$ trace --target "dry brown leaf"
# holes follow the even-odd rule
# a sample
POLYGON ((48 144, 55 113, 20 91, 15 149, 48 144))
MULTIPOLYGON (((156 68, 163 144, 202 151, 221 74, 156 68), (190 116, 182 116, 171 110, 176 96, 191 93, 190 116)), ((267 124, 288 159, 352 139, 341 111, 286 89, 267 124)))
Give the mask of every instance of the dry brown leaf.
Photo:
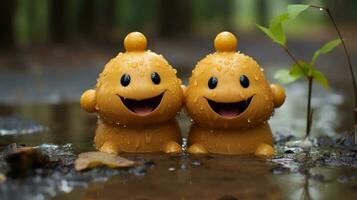
POLYGON ((37 168, 45 166, 48 162, 48 156, 44 154, 40 151, 34 147, 27 147, 19 146, 18 144, 14 143, 7 146, 7 149, 5 154, 5 158, 11 170, 12 171, 16 174, 23 174, 27 171, 31 169, 37 168))
POLYGON ((93 168, 99 166, 105 166, 111 168, 121 168, 134 166, 135 162, 122 157, 118 155, 112 154, 96 151, 93 152, 87 152, 79 154, 77 159, 75 161, 75 169, 78 171, 93 168))

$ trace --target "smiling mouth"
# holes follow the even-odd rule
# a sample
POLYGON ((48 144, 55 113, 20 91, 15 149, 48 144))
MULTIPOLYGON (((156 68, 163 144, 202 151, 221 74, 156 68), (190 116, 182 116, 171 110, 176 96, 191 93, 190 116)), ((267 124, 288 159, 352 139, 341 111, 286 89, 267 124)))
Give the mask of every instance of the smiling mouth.
POLYGON ((221 116, 225 118, 229 118, 230 119, 235 117, 239 115, 245 111, 248 107, 253 97, 254 96, 252 96, 248 98, 248 99, 236 102, 228 103, 223 103, 214 101, 207 98, 206 98, 212 110, 221 116))
POLYGON ((131 111, 139 115, 144 116, 149 114, 155 110, 159 105, 161 102, 164 92, 154 97, 141 100, 136 100, 123 97, 117 94, 118 98, 119 96, 121 100, 126 107, 131 111))

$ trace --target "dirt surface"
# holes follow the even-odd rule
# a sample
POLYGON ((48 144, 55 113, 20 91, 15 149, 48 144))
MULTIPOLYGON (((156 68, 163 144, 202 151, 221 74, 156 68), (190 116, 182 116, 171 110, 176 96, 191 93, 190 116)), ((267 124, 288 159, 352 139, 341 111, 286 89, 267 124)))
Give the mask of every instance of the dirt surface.
MULTIPOLYGON (((291 148, 284 145, 286 141, 296 139, 295 137, 275 132, 277 154, 272 159, 266 160, 251 156, 222 156, 218 155, 198 156, 190 156, 186 154, 173 156, 160 154, 124 154, 123 156, 139 163, 134 167, 127 169, 109 169, 101 167, 95 169, 78 172, 74 169, 74 161, 78 153, 93 150, 92 139, 95 126, 95 116, 85 115, 74 116, 82 116, 82 126, 75 129, 71 126, 65 124, 72 120, 59 117, 54 117, 49 124, 43 125, 37 122, 30 122, 35 126, 48 126, 48 130, 22 134, 2 136, 1 144, 0 171, 7 179, 0 185, 0 199, 115 199, 119 198, 128 199, 190 199, 297 199, 305 198, 318 199, 332 198, 349 199, 356 195, 357 179, 357 153, 353 134, 341 134, 334 137, 322 136, 313 140, 315 146, 309 151, 298 148, 291 148), (9 151, 9 143, 16 142, 32 146, 48 157, 47 164, 28 171, 26 174, 13 173, 5 159, 9 151), (48 141, 53 143, 43 143, 48 141)), ((59 112, 76 108, 72 103, 54 106, 48 106, 53 110, 59 112)), ((189 121, 183 114, 178 117, 183 132, 188 129, 189 121)), ((16 125, 28 124, 30 120, 12 117, 1 120, 17 121, 16 125)), ((6 128, 18 130, 22 127, 15 126, 6 128)), ((45 108, 44 104, 38 107, 45 108)), ((23 126, 27 129, 32 127, 23 126)))
MULTIPOLYGON (((318 66, 330 80, 331 88, 327 90, 318 86, 314 87, 312 105, 315 109, 311 139, 315 145, 309 152, 299 148, 289 148, 284 145, 286 141, 303 137, 305 127, 306 85, 301 82, 286 86, 287 100, 282 108, 278 109, 269 122, 272 128, 278 153, 272 159, 264 160, 251 156, 221 156, 215 155, 196 157, 184 154, 177 156, 145 154, 141 155, 126 154, 122 156, 136 161, 138 165, 132 168, 118 170, 99 168, 76 173, 72 164, 79 153, 94 150, 93 139, 96 126, 96 116, 86 113, 79 108, 78 99, 83 91, 93 86, 98 75, 105 63, 119 51, 120 47, 116 46, 83 46, 52 47, 2 53, 0 57, 0 162, 0 199, 148 199, 218 199, 224 200, 243 199, 354 199, 357 195, 357 149, 352 131, 352 90, 342 50, 338 49, 322 59, 318 66), (28 171, 22 175, 11 172, 9 165, 5 161, 8 145, 12 143, 22 144, 28 147, 35 147, 49 158, 47 164, 28 171)), ((213 49, 210 39, 194 40, 184 40, 154 41, 149 45, 151 49, 163 54, 178 71, 185 84, 195 63, 213 49)), ((281 49, 261 35, 250 37, 240 36, 239 50, 255 58, 265 70, 266 75, 271 82, 276 82, 272 77, 276 69, 289 66, 290 61, 281 49)), ((313 38, 308 40, 300 40, 292 41, 289 46, 299 58, 306 58, 328 38, 313 38)), ((191 122, 183 111, 177 118, 179 122, 182 136, 186 138, 191 122)), ((354 64, 356 61, 356 47, 351 53, 354 64)))

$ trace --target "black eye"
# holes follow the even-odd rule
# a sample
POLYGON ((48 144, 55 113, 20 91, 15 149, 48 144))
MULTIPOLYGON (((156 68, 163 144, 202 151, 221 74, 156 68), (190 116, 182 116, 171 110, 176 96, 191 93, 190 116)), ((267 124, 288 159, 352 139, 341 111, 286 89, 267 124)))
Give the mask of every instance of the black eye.
POLYGON ((241 75, 240 78, 240 82, 241 86, 245 88, 249 87, 249 80, 247 76, 243 75, 241 75))
POLYGON ((151 79, 153 83, 157 85, 158 84, 159 84, 161 80, 159 74, 157 72, 153 72, 151 75, 151 79))
POLYGON ((125 87, 129 85, 130 81, 131 80, 130 75, 126 74, 123 74, 121 78, 121 85, 125 87))
POLYGON ((208 87, 211 89, 213 89, 217 86, 218 80, 216 77, 211 77, 208 82, 208 87))

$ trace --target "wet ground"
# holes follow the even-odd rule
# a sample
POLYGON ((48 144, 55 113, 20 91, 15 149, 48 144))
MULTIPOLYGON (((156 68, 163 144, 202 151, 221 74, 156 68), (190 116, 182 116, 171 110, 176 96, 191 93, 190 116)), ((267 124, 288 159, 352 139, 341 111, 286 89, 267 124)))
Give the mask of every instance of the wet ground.
MULTIPOLYGON (((7 180, 0 185, 0 199, 49 199, 156 199, 194 199, 306 199, 353 199, 357 194, 357 149, 354 144, 353 135, 340 134, 338 137, 322 136, 314 140, 320 147, 315 147, 308 153, 298 148, 288 148, 283 145, 286 140, 292 139, 291 133, 284 132, 285 127, 298 132, 299 128, 292 123, 281 126, 276 124, 285 116, 279 110, 272 122, 278 153, 273 159, 265 160, 250 156, 191 156, 184 154, 179 156, 144 154, 124 154, 123 156, 138 162, 138 166, 128 169, 116 170, 100 168, 83 172, 76 172, 73 167, 73 162, 77 154, 81 152, 94 150, 92 142, 96 119, 95 115, 90 115, 82 111, 77 103, 69 103, 54 105, 42 105, 10 106, 2 107, 1 110, 12 115, 0 118, 0 123, 8 125, 1 133, 9 133, 10 129, 21 133, 16 136, 8 135, 1 136, 1 150, 5 149, 7 145, 14 142, 31 146, 39 145, 39 148, 53 159, 55 164, 39 169, 24 177, 13 177, 8 175, 7 180)), ((183 135, 186 136, 191 121, 182 113, 178 117, 183 135)), ((9 170, 4 161, 4 151, 0 159, 0 172, 4 174, 9 170)), ((327 102, 330 107, 323 115, 328 113, 330 109, 336 109, 336 105, 327 102)), ((336 128, 332 123, 326 130, 336 128)), ((315 130, 323 131, 315 127, 315 130)), ((326 93, 321 95, 331 95, 326 93)))
MULTIPOLYGON (((287 100, 284 106, 276 111, 270 122, 276 142, 277 155, 268 161, 251 156, 207 156, 197 157, 184 154, 178 156, 146 154, 142 155, 124 154, 127 158, 137 161, 138 165, 130 169, 115 170, 102 168, 77 173, 72 166, 77 153, 94 150, 92 141, 96 124, 96 116, 86 113, 79 108, 78 99, 83 90, 93 85, 102 66, 109 57, 113 56, 112 47, 98 54, 92 49, 81 47, 82 53, 76 57, 62 49, 54 51, 45 50, 34 58, 25 56, 30 54, 0 56, 0 90, 1 94, 0 99, 0 173, 6 176, 6 181, 0 184, 0 199, 180 199, 355 199, 357 195, 357 150, 352 133, 352 115, 351 108, 352 96, 348 73, 344 69, 343 54, 339 51, 320 63, 330 79, 331 88, 326 90, 318 86, 314 88, 312 105, 316 108, 312 133, 316 146, 307 153, 298 148, 289 148, 284 146, 284 141, 303 136, 305 126, 306 84, 299 83, 287 86, 287 100), (12 142, 29 146, 37 146, 52 159, 54 164, 37 170, 25 177, 15 178, 7 174, 9 169, 4 160, 4 150, 12 142), (71 68, 76 65, 80 67, 71 68)), ((272 75, 277 68, 284 67, 289 61, 282 52, 267 40, 259 39, 264 48, 248 45, 249 41, 242 40, 239 48, 257 59, 259 63, 263 63, 268 78, 274 82, 272 75), (261 49, 274 49, 267 53, 261 49)), ((193 45, 182 44, 171 49, 169 42, 162 42, 152 49, 166 49, 162 52, 174 66, 190 66, 206 53, 211 47, 195 45, 195 54, 172 54, 174 49, 185 52, 185 47, 193 45)), ((308 53, 301 49, 319 46, 320 41, 296 41, 291 44, 303 58, 308 53)), ((187 137, 190 121, 183 111, 177 118, 180 124, 182 137, 187 137)), ((180 67, 179 74, 185 83, 192 67, 180 67)))

